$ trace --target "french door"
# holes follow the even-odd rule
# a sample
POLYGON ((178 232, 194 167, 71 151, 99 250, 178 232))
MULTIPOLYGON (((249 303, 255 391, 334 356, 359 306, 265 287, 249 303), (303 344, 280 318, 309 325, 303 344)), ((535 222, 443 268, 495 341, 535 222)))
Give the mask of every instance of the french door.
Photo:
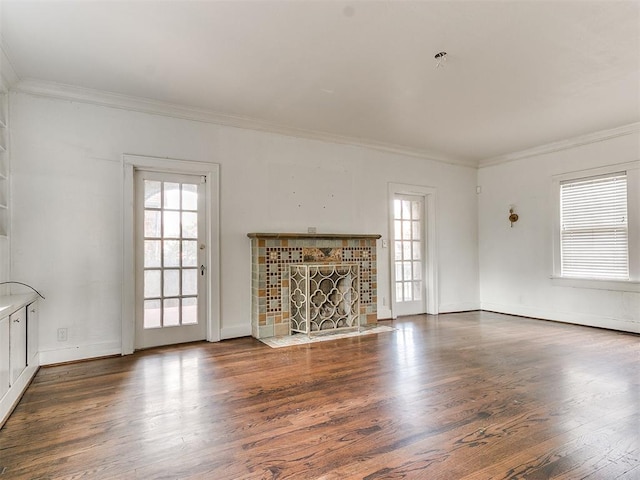
POLYGON ((425 259, 424 224, 425 209, 424 196, 395 194, 393 200, 394 276, 394 299, 395 303, 394 314, 399 315, 406 315, 426 313, 426 291, 424 283, 425 271, 424 257, 425 259))
POLYGON ((136 300, 136 324, 135 347, 140 348, 202 340, 206 338, 206 246, 204 242, 206 227, 204 180, 201 176, 135 170, 135 176, 136 300))

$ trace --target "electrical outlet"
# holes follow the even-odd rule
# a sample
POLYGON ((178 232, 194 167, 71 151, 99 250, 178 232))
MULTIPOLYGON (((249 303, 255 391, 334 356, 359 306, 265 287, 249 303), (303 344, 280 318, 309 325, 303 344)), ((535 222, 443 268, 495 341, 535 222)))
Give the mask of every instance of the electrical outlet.
POLYGON ((382 305, 385 306, 386 306, 386 297, 383 296, 382 299, 382 305))
POLYGON ((57 338, 58 342, 66 342, 68 337, 68 329, 66 328, 59 328, 57 331, 57 338))

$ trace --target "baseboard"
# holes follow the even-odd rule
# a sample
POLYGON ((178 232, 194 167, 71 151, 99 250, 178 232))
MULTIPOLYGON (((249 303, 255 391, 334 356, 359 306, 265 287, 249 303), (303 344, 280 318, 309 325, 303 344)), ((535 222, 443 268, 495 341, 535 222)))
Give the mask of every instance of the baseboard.
POLYGON ((380 320, 392 319, 392 312, 390 308, 384 308, 380 309, 380 307, 377 311, 377 319, 380 320))
POLYGON ((2 398, 0 401, 0 429, 9 417, 13 410, 20 400, 33 378, 37 372, 39 367, 37 363, 32 365, 27 366, 6 394, 2 398))
POLYGON ((53 350, 41 350, 39 354, 40 365, 50 365, 75 361, 121 354, 122 350, 121 342, 117 342, 110 342, 98 344, 84 345, 80 345, 53 350))
POLYGON ((241 325, 243 326, 222 327, 220 331, 220 336, 221 340, 223 339, 227 339, 251 336, 251 325, 241 325))
POLYGON ((439 313, 450 313, 470 311, 480 310, 480 305, 476 302, 460 302, 462 303, 440 304, 439 307, 439 313))
POLYGON ((518 305, 506 305, 486 302, 482 302, 481 307, 482 310, 527 317, 560 322, 587 326, 634 333, 640 333, 640 323, 632 321, 627 321, 613 318, 609 318, 598 315, 582 314, 578 313, 553 311, 518 305))

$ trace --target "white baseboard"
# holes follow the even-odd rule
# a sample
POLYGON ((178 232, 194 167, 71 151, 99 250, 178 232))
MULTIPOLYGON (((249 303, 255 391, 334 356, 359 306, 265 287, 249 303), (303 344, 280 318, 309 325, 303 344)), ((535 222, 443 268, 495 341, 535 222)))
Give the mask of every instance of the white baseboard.
POLYGON ((238 338, 240 337, 251 336, 251 325, 244 325, 240 326, 222 327, 220 331, 220 336, 221 340, 224 339, 238 338))
POLYGON ((380 320, 392 319, 392 312, 390 308, 386 308, 379 309, 381 308, 378 308, 377 313, 377 319, 380 320))
POLYGON ((53 350, 41 350, 39 354, 41 365, 48 365, 88 359, 114 355, 120 355, 123 347, 119 341, 117 342, 110 342, 98 344, 72 346, 53 350))
POLYGON ((459 302, 461 303, 441 304, 439 306, 439 313, 448 313, 459 312, 480 310, 480 305, 476 302, 459 302))
POLYGON ((2 427, 19 401, 33 378, 37 372, 39 367, 37 363, 27 366, 6 394, 4 395, 0 401, 0 428, 2 427))
POLYGON ((482 310, 541 319, 594 327, 604 328, 614 330, 636 333, 640 333, 640 323, 629 320, 629 321, 613 318, 608 318, 603 316, 569 312, 563 312, 547 310, 532 307, 517 305, 506 305, 486 302, 482 302, 481 306, 482 310))

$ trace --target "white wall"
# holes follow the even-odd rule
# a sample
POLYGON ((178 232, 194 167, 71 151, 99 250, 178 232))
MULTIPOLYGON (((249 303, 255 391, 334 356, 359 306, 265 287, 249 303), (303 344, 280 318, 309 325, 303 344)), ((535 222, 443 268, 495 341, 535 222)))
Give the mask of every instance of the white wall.
POLYGON ((636 133, 599 142, 480 169, 478 183, 483 188, 479 200, 479 237, 480 287, 482 309, 622 330, 640 332, 640 293, 598 288, 585 288, 574 283, 551 279, 553 256, 552 234, 553 202, 552 176, 587 169, 634 161, 640 159, 640 134, 636 133), (510 204, 515 204, 519 220, 511 229, 507 219, 510 204))
MULTIPOLYGON (((305 232, 308 226, 316 226, 319 232, 388 234, 387 182, 434 186, 437 190, 439 289, 441 312, 479 308, 477 245, 477 221, 476 170, 352 146, 341 145, 41 97, 12 92, 12 269, 14 279, 31 283, 45 295, 40 314, 41 363, 50 363, 120 352, 122 235, 121 230, 121 159, 123 153, 219 163, 221 181, 221 338, 250 334, 250 265, 248 232, 265 231, 305 232), (68 342, 56 342, 56 330, 61 327, 68 328, 68 342)), ((389 249, 379 249, 378 276, 379 310, 384 315, 389 299, 389 249)))

